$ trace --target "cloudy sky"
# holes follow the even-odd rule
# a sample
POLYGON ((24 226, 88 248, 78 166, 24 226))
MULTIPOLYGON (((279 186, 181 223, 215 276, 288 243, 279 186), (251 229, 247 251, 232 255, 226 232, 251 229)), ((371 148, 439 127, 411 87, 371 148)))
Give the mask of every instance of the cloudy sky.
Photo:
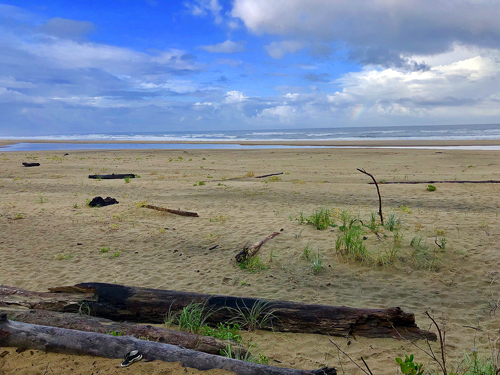
POLYGON ((500 123, 500 0, 131 0, 0 0, 0 135, 37 135, 48 134, 198 130, 260 129, 357 126, 500 123))

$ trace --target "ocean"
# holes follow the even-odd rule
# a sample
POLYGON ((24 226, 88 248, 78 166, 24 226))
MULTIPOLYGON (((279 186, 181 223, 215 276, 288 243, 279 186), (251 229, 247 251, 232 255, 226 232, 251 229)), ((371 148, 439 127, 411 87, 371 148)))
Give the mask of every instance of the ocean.
MULTIPOLYGON (((74 149, 109 149, 154 148, 182 149, 229 148, 235 149, 250 148, 281 148, 276 146, 246 146, 235 144, 228 144, 224 142, 253 141, 364 141, 403 140, 490 140, 500 139, 500 124, 448 125, 424 126, 374 127, 325 128, 307 129, 290 129, 207 131, 177 131, 118 133, 75 134, 16 137, 2 136, 0 139, 18 139, 19 143, 1 148, 0 151, 28 151, 74 149), (62 142, 67 141, 115 141, 140 142, 144 141, 155 142, 173 141, 179 144, 96 144, 51 143, 52 141, 62 142), (209 142, 213 144, 181 144, 188 141, 209 142), (36 140, 44 143, 29 143, 22 141, 36 140)), ((288 149, 292 146, 280 146, 288 149)), ((488 149, 482 146, 481 149, 488 149)))

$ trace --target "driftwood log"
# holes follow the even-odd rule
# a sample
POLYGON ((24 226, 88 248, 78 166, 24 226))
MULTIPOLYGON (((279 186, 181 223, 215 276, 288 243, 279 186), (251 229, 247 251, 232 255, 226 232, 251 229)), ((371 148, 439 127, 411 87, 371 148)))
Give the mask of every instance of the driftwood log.
POLYGON ((109 175, 89 175, 88 178, 93 179, 119 179, 130 178, 134 178, 137 176, 134 174, 111 174, 109 175))
MULTIPOLYGON (((488 184, 488 183, 493 184, 500 183, 500 180, 484 180, 480 181, 458 180, 451 180, 449 181, 392 181, 388 182, 386 181, 382 182, 380 181, 377 183, 382 184, 428 184, 449 183, 464 183, 479 184, 483 183, 488 184)), ((368 183, 373 185, 373 182, 368 183)))
POLYGON ((49 293, 23 291, 13 287, 0 287, 0 306, 16 306, 65 312, 78 312, 82 306, 88 307, 93 315, 117 321, 131 321, 147 323, 163 323, 167 312, 177 313, 192 302, 201 303, 212 312, 208 322, 215 325, 220 322, 235 321, 242 313, 248 313, 255 306, 265 304, 260 319, 267 313, 272 313, 274 318, 261 326, 262 329, 304 333, 313 333, 344 337, 350 335, 378 338, 401 337, 412 339, 423 339, 436 340, 436 334, 419 329, 415 322, 414 314, 406 312, 397 307, 382 309, 364 309, 336 306, 310 304, 273 300, 193 293, 143 288, 101 283, 83 283, 68 287, 51 288, 49 293))
POLYGON ((275 237, 281 233, 279 232, 273 232, 273 233, 262 240, 253 244, 253 245, 247 248, 245 248, 239 253, 235 256, 237 262, 240 263, 245 261, 255 255, 260 249, 264 243, 275 237))
POLYGON ((150 209, 154 209, 154 210, 166 212, 178 215, 185 216, 195 217, 199 217, 199 215, 195 212, 191 212, 179 210, 170 209, 157 206, 149 205, 144 204, 146 205, 142 205, 142 207, 150 209))
POLYGON ((93 207, 100 207, 116 204, 120 203, 115 199, 110 197, 103 198, 99 196, 94 198, 93 198, 91 202, 88 203, 88 206, 93 207))
POLYGON ((131 336, 152 341, 174 345, 211 354, 220 354, 221 350, 226 350, 228 343, 229 343, 233 352, 239 352, 244 354, 248 351, 234 340, 220 340, 213 337, 199 335, 146 325, 140 325, 122 322, 115 322, 107 319, 73 313, 65 313, 42 310, 13 310, 0 308, 0 314, 5 313, 10 320, 26 323, 98 333, 105 334, 113 334, 122 336, 131 336))
POLYGON ((40 163, 35 163, 37 162, 33 163, 24 162, 21 164, 25 167, 33 167, 40 166, 40 163))
POLYGON ((320 374, 337 375, 334 367, 311 371, 279 368, 241 361, 191 350, 172 345, 137 339, 131 336, 119 337, 96 333, 15 322, 8 320, 6 314, 0 314, 0 346, 20 347, 46 351, 73 354, 78 354, 121 359, 132 350, 138 350, 143 354, 143 358, 147 360, 159 360, 167 362, 180 362, 184 366, 200 370, 221 369, 235 372, 236 374, 247 375, 267 374, 272 375, 295 375, 320 374))

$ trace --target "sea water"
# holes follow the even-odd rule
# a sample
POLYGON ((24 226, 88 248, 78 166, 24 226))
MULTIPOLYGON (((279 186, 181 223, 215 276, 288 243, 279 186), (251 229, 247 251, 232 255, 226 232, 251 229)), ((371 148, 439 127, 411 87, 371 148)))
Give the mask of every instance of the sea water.
MULTIPOLYGON (((253 141, 360 141, 409 140, 491 140, 500 139, 500 124, 471 124, 465 125, 406 126, 392 127, 355 127, 333 128, 298 129, 238 130, 212 131, 185 131, 179 132, 167 131, 123 133, 65 134, 57 134, 40 136, 14 137, 4 136, 0 139, 17 139, 20 143, 0 148, 1 151, 26 151, 82 149, 138 149, 142 148, 193 149, 206 149, 223 148, 227 149, 262 148, 288 148, 292 146, 246 146, 235 144, 230 144, 226 142, 253 141), (92 141, 163 142, 168 141, 179 142, 179 144, 92 144, 52 143, 50 141, 92 141), (181 144, 189 141, 210 142, 213 144, 181 144), (28 140, 37 140, 45 143, 22 143, 28 140)), ((487 150, 489 146, 472 146, 487 150)))

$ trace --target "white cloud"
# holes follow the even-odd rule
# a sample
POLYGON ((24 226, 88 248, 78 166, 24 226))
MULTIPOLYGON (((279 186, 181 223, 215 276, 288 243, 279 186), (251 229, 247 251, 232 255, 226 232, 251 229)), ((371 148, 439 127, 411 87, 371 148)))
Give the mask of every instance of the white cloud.
POLYGON ((364 63, 391 64, 405 64, 400 55, 431 55, 448 51, 455 42, 470 46, 480 46, 494 48, 500 48, 500 23, 497 18, 500 13, 500 2, 495 0, 483 1, 479 4, 476 0, 436 0, 432 1, 412 0, 355 0, 338 0, 334 1, 316 0, 235 0, 231 13, 233 17, 240 19, 250 31, 258 35, 266 34, 307 41, 310 48, 327 43, 336 43, 337 48, 344 45, 351 58, 364 63))
MULTIPOLYGON (((441 113, 453 117, 460 113, 468 112, 475 108, 492 108, 494 113, 500 114, 500 109, 493 99, 500 87, 500 59, 480 56, 476 56, 467 59, 433 67, 425 71, 415 71, 411 72, 388 69, 379 70, 371 68, 366 68, 360 72, 349 73, 337 81, 344 89, 327 96, 328 101, 336 107, 345 107, 362 105, 371 110, 383 115, 415 115, 420 116, 424 114, 441 113)), ((491 115, 491 110, 483 113, 491 115)))
POLYGON ((244 101, 249 98, 242 93, 243 92, 235 91, 228 91, 225 96, 224 101, 224 103, 230 104, 239 103, 244 101))
POLYGON ((259 118, 276 118, 280 120, 285 122, 289 121, 294 117, 296 112, 296 108, 284 104, 270 108, 265 109, 256 116, 259 118))
POLYGON ((221 13, 222 7, 217 0, 196 0, 194 1, 185 2, 184 5, 188 8, 192 15, 197 16, 205 16, 210 12, 214 18, 214 22, 217 24, 221 23, 223 19, 221 13))
POLYGON ((304 42, 295 41, 283 41, 279 42, 272 42, 268 45, 264 47, 270 56, 276 59, 282 59, 286 53, 294 53, 302 49, 304 45, 304 42))
POLYGON ((13 88, 33 88, 37 87, 33 83, 25 81, 20 80, 16 80, 15 78, 11 76, 5 77, 0 76, 0 87, 13 88))
POLYGON ((242 41, 234 42, 230 40, 225 40, 227 41, 214 45, 201 46, 197 48, 199 48, 211 53, 229 53, 227 54, 243 52, 245 51, 245 47, 244 46, 245 42, 242 41))
POLYGON ((14 102, 17 103, 22 103, 41 104, 46 102, 46 99, 42 97, 26 95, 17 91, 1 87, 0 86, 0 103, 10 103, 14 102))

